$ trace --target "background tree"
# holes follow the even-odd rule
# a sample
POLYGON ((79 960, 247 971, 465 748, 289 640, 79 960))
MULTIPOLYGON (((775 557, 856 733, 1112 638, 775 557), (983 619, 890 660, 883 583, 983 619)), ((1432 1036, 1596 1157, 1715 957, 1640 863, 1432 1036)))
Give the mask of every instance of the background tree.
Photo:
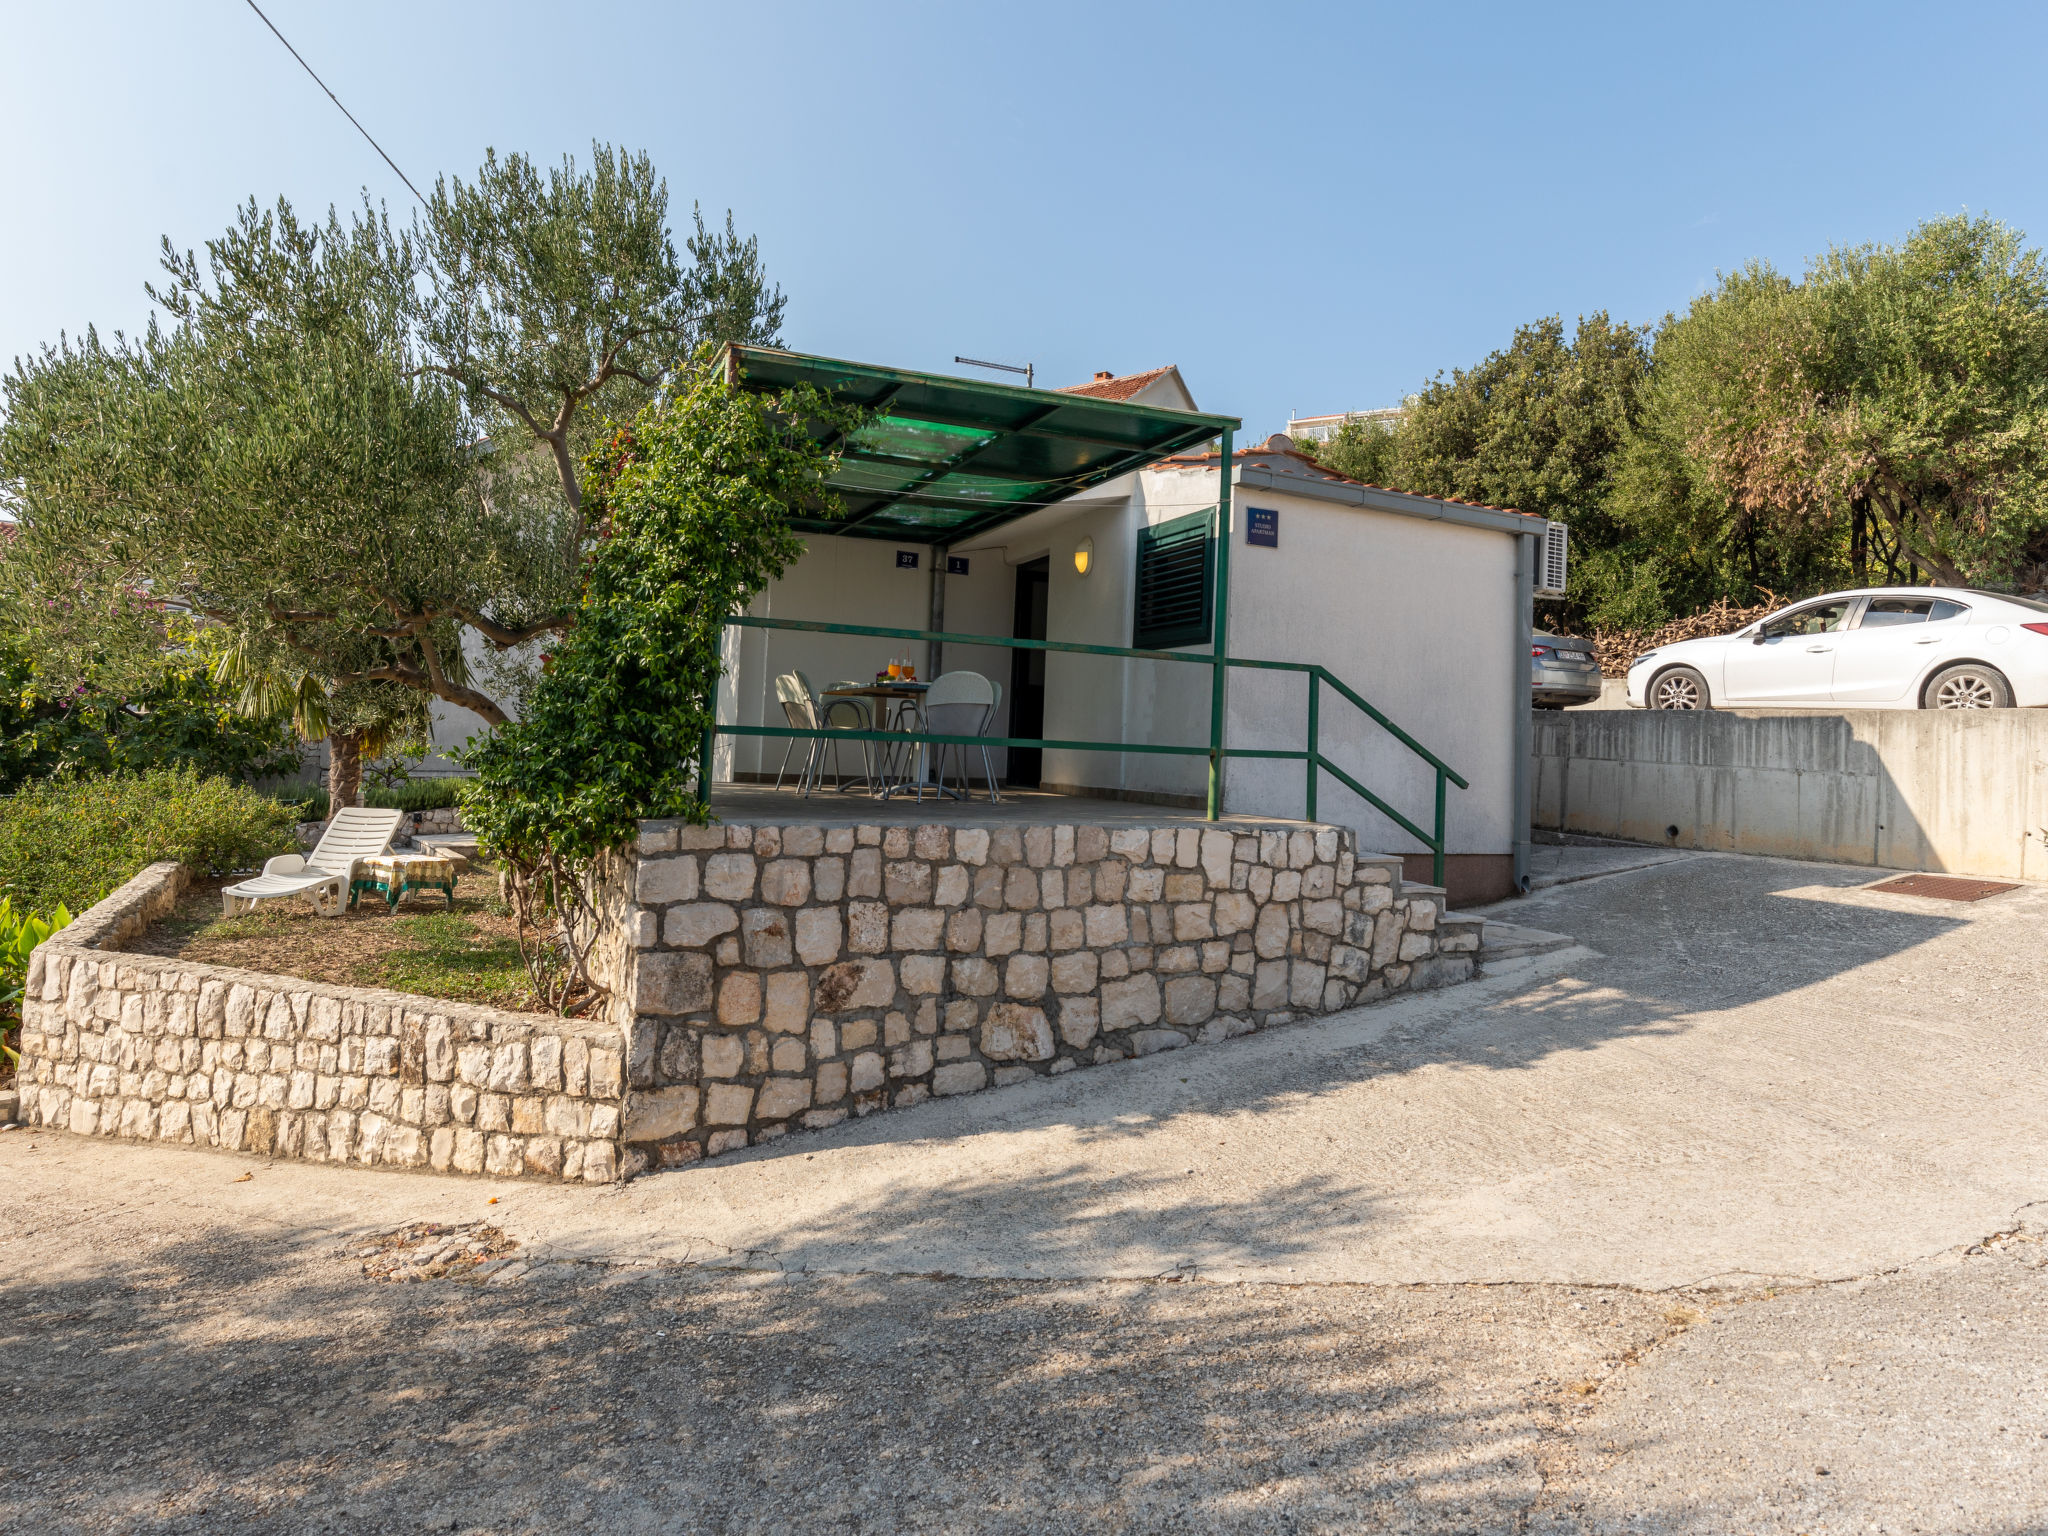
MULTIPOLYGON (((501 515, 479 491, 477 459, 458 390, 420 368, 406 327, 415 252, 375 218, 303 228, 285 203, 265 214, 250 204, 226 236, 209 244, 207 268, 167 253, 168 285, 155 292, 172 325, 105 346, 95 334, 19 366, 7 382, 8 420, 0 436, 0 463, 14 483, 20 531, 7 564, 15 609, 54 666, 86 649, 145 651, 148 612, 169 605, 224 625, 242 662, 268 672, 317 674, 329 694, 396 686, 504 718, 493 700, 469 686, 458 632, 467 612, 523 611, 534 571, 561 557, 536 558, 526 522, 501 515)), ((329 739, 335 762, 345 768, 357 745, 343 729, 329 739)))
POLYGON ((1319 461, 1357 478, 1410 491, 1514 508, 1569 525, 1579 569, 1571 611, 1597 611, 1621 585, 1622 563, 1608 555, 1627 540, 1606 510, 1615 456, 1630 432, 1649 359, 1648 330, 1615 322, 1602 312, 1580 318, 1569 339, 1558 316, 1518 327, 1510 343, 1474 367, 1438 376, 1407 401, 1397 429, 1355 422, 1325 445, 1308 445, 1319 461))
POLYGON ((1401 488, 1399 425, 1376 417, 1349 419, 1323 440, 1305 440, 1297 445, 1322 464, 1353 479, 1385 488, 1401 488))
MULTIPOLYGON (((14 608, 53 677, 148 652, 151 604, 179 605, 231 628, 243 679, 275 675, 336 701, 390 699, 386 685, 465 707, 495 726, 508 718, 504 700, 477 684, 487 674, 515 691, 531 682, 513 669, 476 667, 462 637, 472 631, 507 653, 573 623, 585 540, 574 460, 599 410, 637 410, 706 337, 773 338, 785 302, 763 275, 756 242, 697 224, 685 266, 666 231, 666 190, 647 161, 600 147, 589 175, 566 163, 544 179, 521 157, 488 161, 475 186, 443 186, 421 228, 399 233, 375 210, 306 227, 283 201, 268 214, 250 204, 201 261, 165 248, 166 284, 152 291, 168 322, 137 339, 86 337, 17 364, 7 383, 0 472, 23 533, 14 608)), ((341 773, 381 728, 367 715, 328 743, 341 773)))
POLYGON ((52 688, 19 638, 0 639, 0 794, 10 794, 28 782, 60 775, 138 772, 160 768, 188 768, 205 775, 239 779, 288 774, 299 767, 299 753, 282 717, 274 712, 252 716, 238 708, 235 693, 214 681, 210 634, 171 618, 153 673, 125 679, 125 686, 109 686, 106 680, 82 680, 52 688))
POLYGON ((1616 472, 1611 514, 1690 579, 1666 582, 1673 610, 1756 592, 1785 596, 1870 581, 2007 585, 2025 552, 2048 528, 2048 275, 2018 234, 1989 219, 1960 217, 1923 223, 1903 244, 1831 251, 1795 283, 1760 263, 1742 269, 1660 328, 1638 424, 1616 472))
POLYGON ((1952 217, 1923 223, 1900 245, 1831 250, 1796 281, 1759 262, 1743 267, 1652 331, 1584 317, 1568 342, 1557 318, 1520 328, 1508 347, 1412 397, 1396 430, 1355 423, 1311 451, 1332 468, 1376 484, 1512 507, 1566 523, 1573 532, 1573 594, 1550 611, 1560 625, 1642 631, 1719 604, 1742 607, 1870 581, 2009 585, 2048 563, 2048 269, 2017 233, 1986 217, 1952 217))
POLYGON ((1957 216, 1924 222, 1901 246, 1836 249, 1815 263, 1807 278, 1824 344, 1811 358, 1804 391, 1786 409, 1787 419, 1810 424, 1816 447, 1811 478, 1796 481, 1812 499, 1869 506, 1902 559, 1936 585, 2006 581, 2026 544, 2048 527, 2048 269, 2019 233, 1986 216, 1957 216))
POLYGON ((361 803, 365 763, 380 758, 423 755, 431 750, 432 718, 427 695, 387 680, 337 682, 305 668, 292 669, 273 652, 265 659, 239 635, 221 641, 213 671, 214 682, 231 689, 236 711, 252 719, 284 720, 306 742, 325 740, 328 748, 327 782, 329 814, 361 803))
POLYGON ((1653 551, 1636 619, 1643 626, 1723 600, 1739 603, 1818 590, 1841 578, 1839 505, 1813 493, 1817 468, 1809 376, 1822 343, 1809 293, 1765 264, 1754 262, 1659 326, 1633 432, 1618 457, 1607 509, 1632 548, 1653 551))

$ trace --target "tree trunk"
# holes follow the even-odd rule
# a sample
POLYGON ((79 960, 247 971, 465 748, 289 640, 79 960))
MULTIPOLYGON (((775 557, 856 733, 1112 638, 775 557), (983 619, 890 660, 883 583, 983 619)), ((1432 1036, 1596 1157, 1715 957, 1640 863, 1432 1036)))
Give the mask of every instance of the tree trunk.
POLYGON ((1963 587, 1968 584, 1963 572, 1950 561, 1928 549, 1917 547, 1912 535, 1918 526, 1919 516, 1916 508, 1900 505, 1900 497, 1881 494, 1873 498, 1874 503, 1890 524, 1900 553, 1910 574, 1916 578, 1924 574, 1930 579, 1916 584, 1963 587))
POLYGON ((1852 520, 1850 557, 1854 582, 1859 587, 1868 585, 1868 564, 1869 544, 1868 537, 1869 515, 1866 503, 1859 497, 1851 505, 1852 520))
POLYGON ((361 750, 365 733, 355 731, 329 734, 328 741, 330 756, 328 786, 330 797, 330 817, 342 809, 359 804, 362 773, 361 750))

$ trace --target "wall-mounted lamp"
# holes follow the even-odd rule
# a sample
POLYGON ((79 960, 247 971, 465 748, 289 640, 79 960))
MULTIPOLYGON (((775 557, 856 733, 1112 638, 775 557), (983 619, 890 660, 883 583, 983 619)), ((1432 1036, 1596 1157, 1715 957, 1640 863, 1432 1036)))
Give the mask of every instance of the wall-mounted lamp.
POLYGON ((1089 537, 1083 537, 1076 545, 1073 557, 1074 568, 1078 576, 1086 576, 1091 569, 1094 549, 1093 539, 1089 537))

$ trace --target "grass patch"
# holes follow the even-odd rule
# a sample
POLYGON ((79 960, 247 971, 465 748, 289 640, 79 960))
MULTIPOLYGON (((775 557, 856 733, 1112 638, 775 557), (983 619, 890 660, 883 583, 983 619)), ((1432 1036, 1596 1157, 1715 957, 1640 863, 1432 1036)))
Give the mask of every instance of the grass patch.
POLYGON ((481 929, 476 918, 455 910, 442 913, 395 918, 390 926, 399 936, 399 947, 358 967, 359 984, 379 986, 453 1000, 493 1002, 518 992, 531 1005, 530 986, 516 941, 481 929))
MULTIPOLYGON (((440 893, 414 893, 395 913, 371 895, 340 919, 317 918, 306 899, 272 901, 232 918, 221 917, 217 885, 199 886, 188 892, 175 912, 152 927, 134 947, 145 952, 343 985, 378 987, 520 1011, 542 1011, 521 960, 511 916, 494 897, 462 896, 460 881, 454 909, 443 909, 440 893)), ((488 886, 491 877, 471 877, 477 886, 488 886)))

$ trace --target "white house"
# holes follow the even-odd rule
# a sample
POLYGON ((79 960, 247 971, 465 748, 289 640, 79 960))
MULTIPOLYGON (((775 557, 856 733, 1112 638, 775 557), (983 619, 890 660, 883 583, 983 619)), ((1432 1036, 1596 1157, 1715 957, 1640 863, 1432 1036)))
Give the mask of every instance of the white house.
MULTIPOLYGON (((883 417, 851 444, 839 482, 847 517, 806 527, 807 555, 751 605, 749 625, 804 622, 1177 653, 1207 663, 1220 584, 1228 655, 1246 662, 1319 664, 1467 782, 1446 787, 1445 877, 1455 903, 1491 899, 1519 888, 1526 867, 1530 598, 1544 521, 1515 512, 1370 487, 1321 470, 1281 435, 1230 456, 1227 547, 1213 537, 1224 484, 1213 441, 1237 423, 1197 412, 1177 369, 1097 379, 1068 391, 1030 390, 752 348, 728 349, 726 366, 758 388, 805 379, 877 406, 883 417)), ((817 686, 871 677, 893 657, 911 656, 925 678, 941 667, 979 670, 1004 688, 995 734, 1041 741, 1209 747, 1214 668, 1209 664, 739 625, 728 631, 721 728, 783 727, 773 679, 795 669, 817 686)), ((1011 781, 1074 794, 1200 806, 1208 788, 1209 758, 1052 746, 1012 749, 998 762, 1011 781)), ((1320 754, 1419 828, 1433 827, 1436 767, 1328 684, 1319 684, 1320 754)), ((1226 667, 1225 745, 1231 752, 1304 750, 1310 682, 1305 672, 1226 667)), ((1222 772, 1223 812, 1302 817, 1309 773, 1304 761, 1231 755, 1222 772)), ((1427 880, 1432 860, 1416 838, 1325 770, 1318 775, 1316 817, 1357 826, 1362 846, 1411 855, 1410 876, 1427 880)), ((771 737, 721 735, 715 778, 772 779, 788 743, 771 737)))

